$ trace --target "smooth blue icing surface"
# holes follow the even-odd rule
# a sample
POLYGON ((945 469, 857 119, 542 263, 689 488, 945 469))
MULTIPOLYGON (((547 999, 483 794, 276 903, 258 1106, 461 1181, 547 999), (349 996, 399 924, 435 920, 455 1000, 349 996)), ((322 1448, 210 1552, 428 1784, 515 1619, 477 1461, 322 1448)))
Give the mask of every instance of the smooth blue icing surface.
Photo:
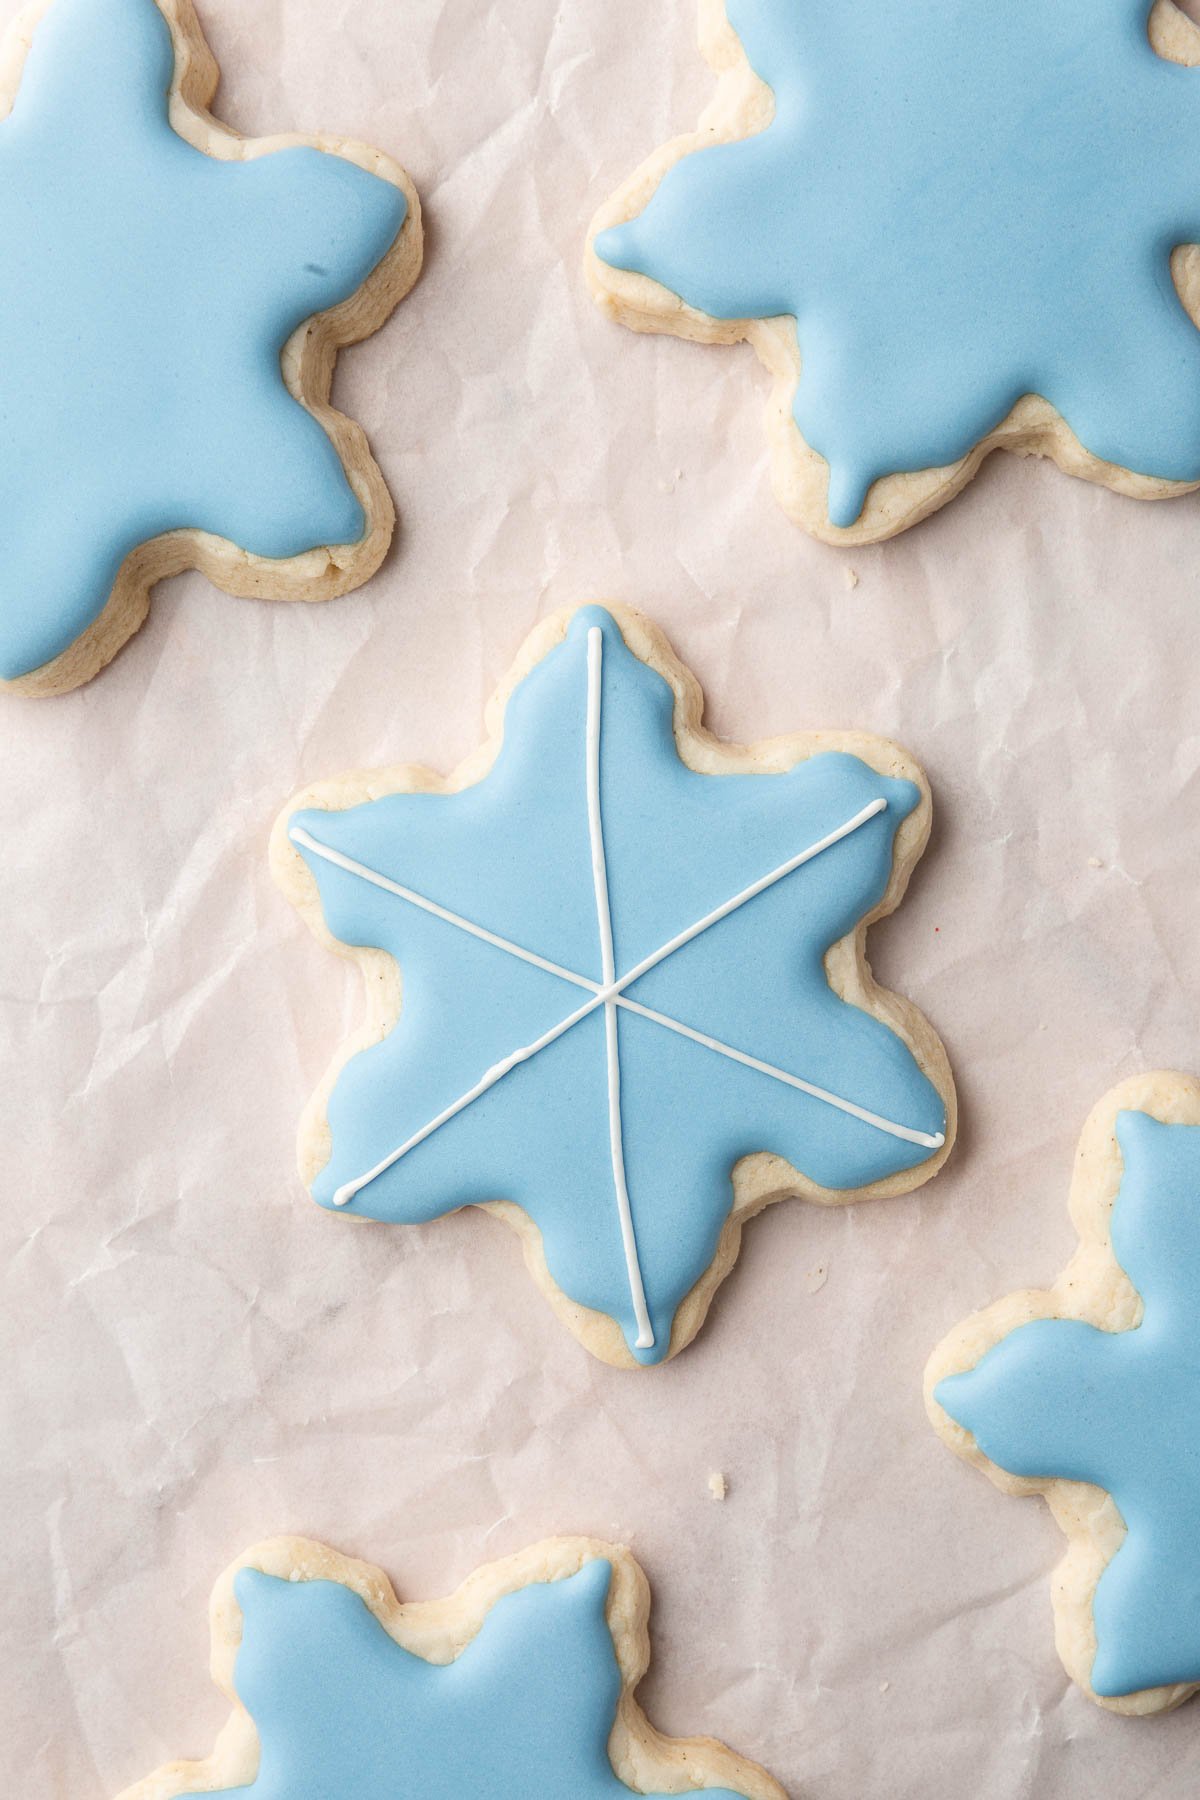
POLYGON ((1098 1646, 1091 1677, 1096 1693, 1111 1697, 1161 1685, 1200 1681, 1200 1127, 1163 1124, 1145 1114, 1125 1111, 1116 1121, 1124 1171, 1111 1222, 1112 1249, 1145 1304, 1143 1321, 1135 1330, 1109 1334, 1079 1321, 1041 1320, 1019 1327, 986 1354, 973 1371, 944 1379, 935 1391, 939 1404, 976 1439, 988 1459, 1014 1475, 1090 1482, 1112 1494, 1128 1534, 1100 1579, 1093 1604, 1098 1646))
MULTIPOLYGON (((236 1577, 236 1595, 244 1616, 244 1638, 236 1661, 235 1686, 259 1733, 262 1761, 251 1785, 220 1792, 263 1800, 395 1800, 408 1793, 424 1800, 617 1800, 634 1792, 614 1775, 607 1750, 622 1684, 604 1611, 611 1575, 610 1564, 597 1559, 569 1578, 520 1589, 495 1603, 478 1634, 450 1665, 434 1665, 398 1646, 355 1592, 333 1581, 288 1582, 247 1568, 236 1577)), ((717 1800, 742 1800, 727 1789, 706 1789, 717 1800)))
POLYGON ((1159 60, 1147 41, 1150 0, 1020 0, 992 9, 971 0, 864 0, 850 8, 805 0, 727 0, 727 13, 755 71, 775 92, 775 120, 757 137, 692 152, 669 171, 639 218, 598 235, 595 250, 609 265, 646 274, 713 318, 794 316, 804 368, 793 410, 802 437, 830 463, 829 518, 840 527, 853 524, 876 477, 949 464, 964 455, 1030 391, 1051 400, 1092 454, 1151 477, 1200 479, 1200 336, 1184 311, 1169 274, 1172 247, 1200 239, 1200 72, 1159 60))
POLYGON ((394 185, 334 155, 299 147, 237 163, 198 153, 169 127, 166 104, 174 66, 171 32, 153 0, 56 0, 37 28, 11 114, 0 123, 0 488, 6 557, 0 599, 0 677, 15 678, 42 666, 70 645, 101 612, 123 559, 136 546, 176 527, 200 528, 269 559, 362 538, 365 518, 326 432, 288 392, 280 371, 280 351, 296 326, 354 293, 393 242, 405 218, 406 198, 394 185))
MULTIPOLYGON (((610 614, 587 607, 511 696, 498 760, 483 781, 454 795, 398 794, 339 812, 301 811, 291 821, 319 841, 518 944, 596 981, 602 975, 585 801, 588 628, 604 636, 600 781, 617 975, 882 796, 888 810, 721 921, 631 986, 629 997, 913 1130, 943 1131, 944 1104, 900 1038, 874 1017, 836 998, 824 977, 823 954, 877 904, 890 878, 894 832, 918 802, 918 790, 842 753, 819 754, 785 774, 706 776, 687 769, 675 752, 671 688, 628 650, 610 614)), ((930 1158, 931 1150, 896 1138, 643 1019, 619 1012, 622 1136, 633 1219, 656 1347, 635 1353, 649 1363, 666 1355, 675 1309, 710 1263, 732 1203, 731 1169, 749 1151, 774 1150, 824 1187, 861 1187, 930 1158)), ((439 1114, 495 1064, 563 1020, 587 995, 305 851, 332 934, 348 944, 386 949, 402 966, 403 1008, 392 1033, 348 1062, 328 1103, 333 1155, 312 1189, 323 1206, 439 1114)), ((618 1320, 632 1349, 637 1333, 619 1230, 609 1141, 603 1012, 596 1012, 509 1074, 355 1197, 347 1210, 397 1222, 425 1222, 471 1201, 516 1200, 541 1228, 549 1270, 569 1297, 618 1320)))

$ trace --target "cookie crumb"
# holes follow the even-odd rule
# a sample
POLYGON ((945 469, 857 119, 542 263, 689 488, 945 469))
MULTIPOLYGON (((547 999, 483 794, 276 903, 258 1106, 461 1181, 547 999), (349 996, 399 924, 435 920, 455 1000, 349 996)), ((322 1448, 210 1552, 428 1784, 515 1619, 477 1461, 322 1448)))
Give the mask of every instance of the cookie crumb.
POLYGON ((805 1283, 807 1290, 810 1294, 816 1294, 826 1283, 829 1271, 827 1264, 818 1264, 806 1272, 805 1283))
POLYGON ((712 1500, 722 1502, 727 1498, 728 1486, 725 1475, 717 1470, 709 1473, 707 1485, 712 1500))
POLYGON ((857 571, 852 567, 848 566, 844 568, 844 579, 847 590, 853 590, 859 585, 859 576, 857 571))
POLYGON ((1100 858, 1093 856, 1088 858, 1088 867, 1097 870, 1101 869, 1105 866, 1100 858))

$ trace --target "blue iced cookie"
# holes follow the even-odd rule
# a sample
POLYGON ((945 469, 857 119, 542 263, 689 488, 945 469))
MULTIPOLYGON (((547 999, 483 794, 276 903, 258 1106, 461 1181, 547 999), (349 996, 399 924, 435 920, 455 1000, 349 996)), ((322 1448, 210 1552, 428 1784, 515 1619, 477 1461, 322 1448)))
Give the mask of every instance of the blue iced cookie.
POLYGON ((771 1776, 711 1739, 666 1739, 650 1726, 633 1695, 648 1663, 649 1589, 629 1551, 587 1539, 551 1539, 507 1560, 481 1568, 445 1601, 400 1604, 382 1572, 303 1539, 276 1539, 248 1552, 218 1583, 212 1602, 212 1671, 235 1711, 210 1758, 170 1764, 128 1790, 121 1800, 168 1800, 199 1792, 240 1800, 465 1800, 620 1800, 701 1791, 714 1800, 787 1800, 771 1776))
POLYGON ((1071 1546, 1053 1584, 1057 1646, 1070 1676, 1095 1699, 1120 1712, 1147 1713, 1169 1709, 1200 1687, 1200 1180, 1200 1081, 1161 1072, 1127 1081, 1102 1099, 1085 1126, 1076 1160, 1070 1210, 1081 1241, 1077 1255, 1050 1290, 1016 1293, 960 1325, 933 1355, 926 1378, 930 1416, 944 1440, 1008 1491, 1044 1493, 1071 1546))
POLYGON ((301 1127, 300 1170, 321 1207, 352 1217, 420 1225, 471 1203, 497 1212, 521 1234, 529 1268, 566 1324, 592 1352, 617 1365, 657 1364, 689 1343, 736 1257, 745 1220, 790 1194, 834 1203, 909 1191, 941 1167, 953 1136, 953 1089, 940 1041, 914 1007, 875 986, 864 959, 866 925, 897 905, 928 836, 931 802, 923 774, 900 749, 860 733, 813 733, 745 748, 721 744, 702 729, 700 690, 655 630, 635 613, 586 606, 546 622, 527 643, 492 710, 490 741, 448 781, 412 767, 327 781, 293 800, 276 828, 272 861, 279 882, 322 940, 361 961, 371 1010, 363 1030, 340 1053, 301 1127))
POLYGON ((34 693, 61 692, 91 678, 143 622, 155 582, 193 567, 233 594, 322 600, 365 581, 381 563, 394 527, 393 505, 361 431, 328 404, 336 350, 378 328, 415 279, 421 263, 420 205, 408 177, 385 155, 337 139, 246 139, 218 124, 208 111, 218 79, 189 0, 55 0, 17 25, 0 62, 0 484, 6 554, 0 592, 0 681, 34 693))
POLYGON ((1136 496, 1160 498, 1200 484, 1200 259, 1179 248, 1200 241, 1200 67, 1200 32, 1172 5, 1143 0, 1018 0, 986 14, 975 0, 863 0, 850 9, 770 0, 702 0, 703 48, 721 79, 700 130, 665 146, 601 209, 588 240, 587 275, 601 306, 633 327, 719 342, 749 339, 777 380, 768 415, 777 496, 796 521, 831 543, 876 542, 918 521, 960 491, 993 447, 1050 456, 1064 469, 1136 496))

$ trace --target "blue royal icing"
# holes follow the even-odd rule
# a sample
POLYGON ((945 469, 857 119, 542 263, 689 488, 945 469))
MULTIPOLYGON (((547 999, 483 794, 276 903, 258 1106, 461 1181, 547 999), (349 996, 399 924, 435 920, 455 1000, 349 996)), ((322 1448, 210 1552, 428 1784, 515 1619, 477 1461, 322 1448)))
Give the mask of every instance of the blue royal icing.
POLYGON ((998 1468, 1036 1479, 1062 1478, 1095 1484, 1113 1496, 1128 1533, 1098 1582, 1092 1606, 1098 1644, 1090 1680, 1096 1694, 1109 1697, 1177 1683, 1200 1682, 1200 1127, 1163 1123, 1140 1112, 1122 1112, 1115 1127, 1125 1168, 1111 1219, 1112 1251, 1143 1301, 1144 1317, 1136 1329, 1111 1334, 1079 1321, 1046 1318, 1018 1327, 986 1354, 972 1371, 943 1379, 934 1397, 998 1468))
POLYGON ((1051 401, 1092 455, 1147 476, 1187 482, 1200 479, 1200 339, 1170 279, 1171 249, 1200 238, 1200 72, 1160 60, 1148 43, 1149 0, 1021 0, 986 10, 972 0, 868 0, 849 8, 781 0, 727 0, 727 15, 755 71, 774 92, 775 118, 758 136, 691 152, 668 170, 640 217, 597 235, 595 251, 609 266, 646 275, 714 319, 794 317, 803 364, 793 415, 804 440, 830 463, 829 517, 837 527, 853 525, 876 478, 956 463, 1029 392, 1051 401))
MULTIPOLYGON (((398 1645, 356 1593, 333 1580, 287 1581, 247 1568, 238 1573, 234 1588, 245 1622, 235 1670, 235 1690, 254 1722, 261 1744, 260 1766, 252 1784, 219 1792, 259 1800, 393 1800, 402 1792, 430 1800, 463 1800, 468 1794, 503 1800, 550 1796, 573 1800, 619 1800, 634 1791, 615 1776, 606 1751, 623 1685, 604 1611, 612 1567, 598 1559, 567 1579, 527 1586, 497 1601, 478 1634, 449 1665, 434 1665, 398 1645)), ((716 1800, 744 1800, 727 1789, 705 1789, 716 1800)))
POLYGON ((609 613, 587 607, 510 697, 499 755, 485 779, 457 793, 398 793, 341 811, 300 810, 288 826, 318 885, 328 928, 343 943, 385 949, 402 967, 403 1008, 392 1032, 346 1064, 327 1103, 332 1155, 312 1188, 319 1204, 398 1223, 427 1222, 472 1201, 515 1200, 540 1229, 550 1274, 569 1298, 616 1320, 639 1361, 665 1357, 677 1307, 711 1263, 734 1199, 730 1171, 745 1154, 772 1150, 824 1188, 863 1188, 929 1160, 943 1140, 945 1105, 901 1038, 878 1018, 836 997, 825 976, 823 955, 877 906, 890 880, 895 832, 918 803, 919 789, 843 753, 817 754, 785 773, 707 776, 685 766, 675 749, 672 688, 629 650, 609 613), (621 1005, 613 1010, 620 1103, 614 1152, 608 1010, 594 998, 605 977, 589 814, 589 729, 594 710, 596 779, 616 975, 626 977, 658 948, 851 820, 852 830, 632 981, 623 997, 666 1018, 661 1024, 621 1005), (583 988, 478 938, 364 878, 370 871, 578 977, 583 988), (829 1092, 820 1099, 679 1033, 672 1021, 829 1092), (589 1003, 594 1008, 535 1054, 494 1073, 589 1003), (492 1085, 427 1136, 422 1133, 484 1078, 492 1085), (627 1189, 634 1254, 622 1235, 620 1188, 627 1189), (362 1177, 416 1137, 414 1147, 365 1184, 362 1177), (838 1098, 879 1116, 875 1124, 838 1108, 838 1098), (598 639, 599 678, 593 709, 591 656, 598 639))
POLYGON ((317 546, 358 542, 367 524, 329 437, 282 381, 279 353, 300 323, 352 295, 394 242, 407 212, 402 190, 338 156, 299 146, 238 162, 206 156, 175 133, 167 116, 175 56, 170 29, 154 0, 56 0, 37 26, 11 113, 0 124, 0 335, 8 348, 0 364, 0 490, 4 498, 5 575, 0 603, 0 678, 15 679, 51 662, 100 616, 126 555, 163 532, 186 527, 212 533, 264 558, 287 559, 317 546))

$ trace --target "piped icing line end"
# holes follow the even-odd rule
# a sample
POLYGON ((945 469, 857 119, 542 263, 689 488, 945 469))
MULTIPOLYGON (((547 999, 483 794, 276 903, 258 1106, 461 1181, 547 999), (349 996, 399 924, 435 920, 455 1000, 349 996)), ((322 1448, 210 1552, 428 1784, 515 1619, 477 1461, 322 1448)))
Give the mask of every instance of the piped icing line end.
POLYGON ((303 1755, 327 1800, 359 1800, 359 1752, 385 1730, 398 1784, 420 1791, 446 1788, 467 1744, 482 1792, 510 1783, 523 1791, 656 1796, 699 1787, 719 1800, 788 1800, 769 1773, 711 1738, 669 1738, 652 1729, 634 1694, 648 1666, 650 1591, 640 1567, 626 1548, 582 1536, 550 1539, 477 1570, 445 1600, 400 1602, 383 1571, 304 1538, 275 1538, 249 1549, 218 1580, 211 1599, 212 1677, 235 1709, 213 1753, 200 1762, 173 1762, 124 1791, 118 1800, 168 1800, 184 1794, 254 1790, 261 1765, 303 1755), (521 1729, 529 1706, 562 1721, 559 1737, 540 1723, 530 1738, 521 1729), (475 1674, 468 1688, 446 1680, 448 1665, 469 1657, 475 1674))
MULTIPOLYGON (((653 625, 627 608, 591 606, 554 614, 531 637, 487 713, 491 736, 449 779, 417 766, 362 772, 307 789, 283 811, 271 843, 275 878, 322 942, 362 963, 370 1005, 363 1027, 339 1052, 305 1114, 300 1131, 301 1172, 322 1206, 375 1218, 403 1217, 392 1195, 416 1194, 411 1174, 396 1188, 397 1166, 421 1143, 424 1156, 486 1100, 495 1121, 507 1078, 525 1081, 552 1049, 603 1011, 598 1051, 603 1068, 610 1011, 619 1020, 617 1110, 610 1109, 608 1196, 595 1217, 610 1216, 605 1242, 623 1242, 611 1127, 615 1116, 627 1148, 626 1101, 641 1105, 641 1084, 628 1091, 625 1031, 649 1027, 670 1039, 690 1039, 705 1068, 726 1061, 762 1078, 762 1091, 796 1092, 879 1135, 878 1166, 893 1171, 852 1189, 811 1180, 775 1155, 743 1157, 732 1170, 732 1203, 713 1259, 673 1312, 655 1307, 655 1266, 646 1269, 639 1209, 653 1201, 643 1182, 627 1184, 633 1249, 646 1294, 649 1330, 636 1317, 632 1258, 610 1311, 601 1311, 559 1287, 538 1224, 494 1170, 479 1177, 490 1209, 520 1235, 531 1272, 561 1319, 589 1349, 621 1367, 638 1367, 677 1354, 699 1329, 714 1293, 735 1262, 743 1223, 765 1204, 791 1193, 836 1202, 906 1192, 938 1170, 954 1143, 954 1090, 940 1042, 909 1003, 876 987, 865 962, 865 928, 897 906, 930 832, 930 794, 920 769, 894 745, 857 733, 812 733, 741 747, 719 742, 703 729, 701 689, 653 625), (638 663, 670 690, 669 762, 697 775, 788 775, 814 757, 855 758, 863 787, 840 817, 829 812, 811 836, 780 848, 781 862, 745 872, 689 922, 676 908, 669 938, 620 962, 621 901, 611 903, 615 982, 605 983, 594 848, 586 803, 587 699, 591 682, 607 715, 610 657, 623 685, 638 663), (722 1036, 652 1001, 660 966, 719 941, 757 897, 810 878, 803 871, 880 831, 892 850, 884 887, 855 929, 827 952, 824 977, 839 1000, 883 1019, 900 1037, 941 1100, 933 1117, 882 1110, 865 1094, 834 1088, 805 1063, 803 1033, 795 1039, 795 1063, 764 1056, 741 1034, 722 1036), (406 795, 422 795, 422 813, 438 796, 479 795, 534 701, 523 698, 524 682, 565 655, 562 695, 575 720, 574 745, 542 754, 539 769, 578 769, 578 816, 572 802, 569 840, 580 847, 590 898, 590 950, 556 951, 535 928, 498 914, 494 895, 465 899, 443 875, 420 882, 405 840, 367 852, 355 820, 381 801, 394 810, 406 795), (367 1156, 329 1166, 330 1097, 352 1071, 357 1054, 389 1039, 400 1017, 400 979, 411 993, 411 948, 435 919, 443 947, 461 939, 488 949, 489 982, 522 965, 566 984, 558 1011, 551 982, 537 1030, 496 1042, 419 1116, 411 1105, 390 1146, 380 1131, 367 1156), (335 871, 339 938, 322 910, 335 871), (375 923, 351 925, 362 892, 375 923)), ((613 876, 610 824, 623 832, 611 773, 602 780, 601 828, 607 877, 613 876)))
MULTIPOLYGON (((387 553, 396 521, 392 499, 361 427, 330 404, 337 352, 378 330, 418 278, 422 259, 421 206, 409 175, 387 154, 343 137, 289 133, 247 139, 210 114, 219 75, 190 0, 44 0, 19 17, 0 46, 0 163, 11 132, 27 128, 36 110, 62 105, 57 89, 69 77, 83 86, 69 133, 112 130, 99 149, 110 159, 120 151, 119 130, 131 130, 138 142, 129 162, 130 217, 158 217, 153 206, 139 206, 139 182, 167 180, 152 147, 182 140, 204 160, 170 158, 171 179, 203 181, 204 165, 216 165, 237 208, 210 209, 214 231, 231 232, 260 202, 265 221, 254 234, 253 254, 241 260, 245 283, 276 284, 246 326, 257 341, 279 343, 261 352, 298 411, 263 409, 249 488, 276 462, 275 504, 230 506, 229 463, 243 453, 227 430, 222 458, 205 458, 195 443, 197 418, 221 404, 250 405, 245 394, 213 395, 212 376, 186 415, 195 452, 183 484, 168 479, 169 432, 147 465, 171 504, 140 492, 137 528, 104 499, 102 480, 77 484, 97 516, 63 541, 56 564, 22 570, 18 545, 10 543, 8 618, 0 618, 0 686, 31 697, 67 692, 95 676, 143 623, 157 582, 196 567, 230 595, 323 601, 369 580, 387 553), (272 232, 294 236, 309 210, 274 191, 290 183, 310 200, 315 248, 291 244, 271 263, 272 232), (156 32, 169 38, 169 92, 155 72, 156 32), (129 88, 109 110, 95 104, 102 84, 129 88)), ((113 370, 112 431, 126 429, 118 388, 140 383, 155 395, 154 332, 139 328, 120 360, 110 334, 107 357, 89 354, 77 377, 94 391, 97 366, 113 370)), ((174 271, 203 275, 208 240, 195 223, 190 193, 173 210, 183 237, 157 260, 157 284, 166 294, 174 271)), ((176 306, 171 317, 171 389, 180 384, 180 344, 192 329, 190 313, 176 306)), ((105 290, 103 264, 91 265, 85 308, 99 320, 105 290)), ((136 433, 118 454, 94 455, 91 466, 133 468, 136 433)), ((105 238, 115 258, 127 234, 114 228, 105 238)), ((103 190, 118 206, 126 190, 110 178, 103 190)), ((69 396, 72 368, 59 357, 64 391, 69 396)), ((60 407, 48 400, 43 411, 57 419, 60 407)), ((153 245, 136 253, 154 264, 153 245)), ((69 305, 70 283, 56 284, 69 305)), ((58 140, 38 122, 47 145, 58 140)), ((27 335, 9 318, 10 335, 27 335)))
POLYGON ((1175 1469, 1173 1446, 1187 1438, 1179 1405, 1196 1408, 1194 1321, 1200 1292, 1200 1079, 1162 1070, 1121 1082, 1096 1105, 1084 1126, 1075 1159, 1069 1210, 1080 1240, 1072 1261, 1049 1289, 1017 1291, 961 1322, 934 1351, 925 1373, 926 1412, 942 1440, 1007 1494, 1042 1494, 1069 1543, 1052 1581, 1056 1648, 1069 1677, 1096 1703, 1124 1716, 1170 1712, 1200 1690, 1200 1638, 1191 1608, 1182 1620, 1161 1609, 1187 1590, 1187 1580, 1162 1579, 1172 1541, 1195 1534, 1200 1494, 1194 1471, 1175 1469), (1138 1551, 1121 1559, 1133 1531, 1138 1551))

